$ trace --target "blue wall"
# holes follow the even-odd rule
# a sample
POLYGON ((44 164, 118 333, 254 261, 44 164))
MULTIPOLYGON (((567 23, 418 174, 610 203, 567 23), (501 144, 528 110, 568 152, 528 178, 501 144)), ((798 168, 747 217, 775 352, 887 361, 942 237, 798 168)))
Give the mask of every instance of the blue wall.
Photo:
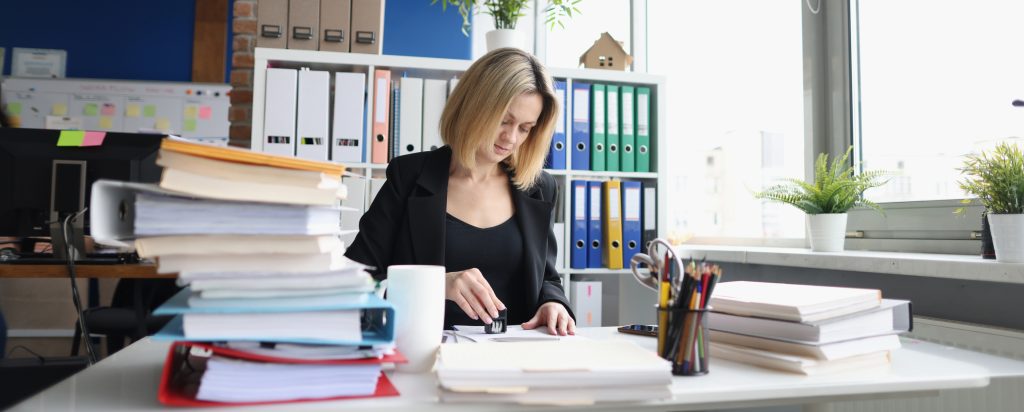
MULTIPOLYGON (((168 0, 154 1, 106 0, 98 2, 74 0, 0 0, 0 47, 6 48, 4 74, 9 76, 12 47, 67 49, 67 77, 176 81, 189 81, 191 76, 195 0, 168 0)), ((461 33, 461 16, 452 8, 442 14, 440 4, 431 6, 431 0, 386 0, 384 54, 444 58, 469 59, 471 55, 470 39, 461 33)))

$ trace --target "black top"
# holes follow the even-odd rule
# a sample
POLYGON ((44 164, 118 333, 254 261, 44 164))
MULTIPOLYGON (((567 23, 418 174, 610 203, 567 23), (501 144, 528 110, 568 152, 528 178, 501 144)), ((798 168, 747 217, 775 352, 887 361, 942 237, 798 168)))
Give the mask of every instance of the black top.
MULTIPOLYGON (((507 307, 508 324, 517 325, 529 320, 533 314, 525 298, 525 277, 521 267, 524 250, 522 235, 513 217, 498 225, 488 228, 480 228, 464 222, 449 214, 446 219, 445 246, 445 262, 446 272, 455 272, 477 267, 499 298, 507 307)), ((445 328, 455 325, 483 325, 483 321, 471 319, 454 301, 447 300, 445 311, 445 328)))

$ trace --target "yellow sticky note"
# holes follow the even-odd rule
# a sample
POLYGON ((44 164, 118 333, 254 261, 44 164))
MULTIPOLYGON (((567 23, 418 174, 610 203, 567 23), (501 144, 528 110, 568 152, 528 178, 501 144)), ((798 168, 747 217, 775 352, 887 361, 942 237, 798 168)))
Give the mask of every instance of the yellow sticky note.
POLYGON ((66 104, 62 103, 54 103, 51 108, 51 114, 55 116, 66 116, 68 109, 66 104))
POLYGON ((141 114, 141 107, 137 104, 128 104, 126 107, 125 116, 135 118, 139 117, 141 114))
POLYGON ((83 114, 87 116, 96 116, 98 113, 98 105, 95 103, 87 103, 83 108, 83 114))
POLYGON ((155 117, 156 113, 156 106, 154 105, 145 105, 143 109, 144 116, 147 117, 155 117))
POLYGON ((194 119, 185 119, 183 122, 183 131, 194 131, 196 128, 196 120, 194 119))
POLYGON ((189 105, 185 107, 184 112, 184 118, 186 119, 190 119, 194 120, 195 119, 197 115, 197 111, 195 106, 189 105))
POLYGON ((112 117, 106 116, 102 116, 99 120, 99 128, 104 129, 111 129, 113 128, 112 117))
POLYGON ((170 129, 170 120, 166 118, 158 118, 155 125, 155 129, 162 131, 169 131, 170 129))

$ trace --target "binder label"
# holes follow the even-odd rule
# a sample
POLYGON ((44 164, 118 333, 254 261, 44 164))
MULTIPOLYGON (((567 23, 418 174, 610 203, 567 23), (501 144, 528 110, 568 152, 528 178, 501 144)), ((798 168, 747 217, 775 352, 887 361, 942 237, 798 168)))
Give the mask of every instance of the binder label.
POLYGON ((608 220, 616 220, 621 219, 620 214, 620 196, 619 189, 614 187, 609 187, 608 190, 609 201, 608 204, 608 220))
POLYGON ((586 192, 585 193, 586 185, 580 185, 575 187, 575 197, 576 201, 575 204, 574 219, 579 220, 585 220, 586 216, 586 204, 585 200, 586 192))
POLYGON ((633 93, 622 93, 622 111, 623 115, 621 120, 622 124, 623 134, 633 135, 633 93))
POLYGON ((625 220, 630 221, 640 221, 640 188, 626 188, 624 192, 625 196, 625 207, 624 205, 625 220))
POLYGON ((596 185, 591 188, 590 200, 589 203, 591 204, 590 213, 590 220, 600 220, 601 216, 601 187, 596 185))
POLYGON ((607 105, 608 109, 607 124, 609 134, 618 134, 619 121, 618 120, 618 92, 608 92, 608 103, 607 105))
POLYGON ((645 188, 644 199, 644 230, 656 230, 655 223, 655 202, 656 193, 654 188, 645 188))
MULTIPOLYGON (((376 98, 375 117, 375 122, 380 123, 386 123, 387 119, 385 113, 388 102, 388 97, 387 93, 375 93, 376 98)), ((377 80, 376 91, 385 90, 388 86, 388 78, 378 78, 377 80)))
POLYGON ((603 96, 599 96, 595 92, 594 107, 594 111, 593 116, 594 120, 593 129, 595 134, 605 134, 605 104, 603 96))
POLYGON ((574 115, 573 117, 575 122, 589 122, 589 108, 587 102, 589 98, 588 94, 589 90, 579 89, 574 90, 573 111, 574 115))
POLYGON ((555 133, 564 134, 566 129, 565 126, 565 119, 563 114, 565 113, 566 107, 565 108, 564 90, 556 90, 555 96, 559 106, 559 110, 556 116, 556 124, 555 133))
POLYGON ((637 134, 641 136, 645 136, 649 135, 648 124, 649 120, 648 107, 649 103, 647 95, 641 95, 637 103, 638 120, 637 121, 637 134))

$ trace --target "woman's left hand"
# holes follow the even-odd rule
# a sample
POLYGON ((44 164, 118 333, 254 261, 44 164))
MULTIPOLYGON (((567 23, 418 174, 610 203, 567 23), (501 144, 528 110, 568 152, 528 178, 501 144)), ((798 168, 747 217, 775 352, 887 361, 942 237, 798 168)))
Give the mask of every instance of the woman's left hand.
POLYGON ((542 325, 547 325, 547 333, 554 335, 574 335, 576 330, 575 323, 564 306, 557 302, 547 302, 539 307, 534 317, 520 326, 524 329, 534 329, 542 325))

